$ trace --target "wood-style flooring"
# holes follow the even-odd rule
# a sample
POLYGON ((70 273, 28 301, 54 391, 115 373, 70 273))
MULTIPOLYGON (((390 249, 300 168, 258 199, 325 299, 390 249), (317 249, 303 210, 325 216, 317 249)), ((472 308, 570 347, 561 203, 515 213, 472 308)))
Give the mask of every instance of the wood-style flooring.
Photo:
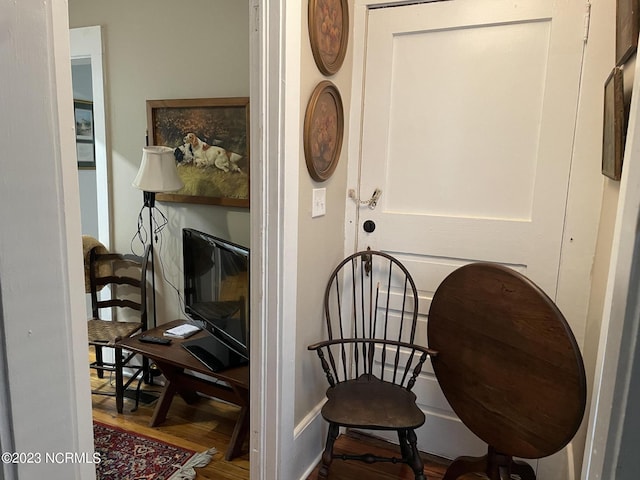
MULTIPOLYGON (((249 480, 249 453, 228 462, 223 459, 239 409, 231 404, 204 398, 200 400, 196 406, 189 405, 179 396, 175 397, 166 420, 162 425, 153 428, 148 426, 155 404, 141 404, 137 411, 130 412, 134 405, 134 400, 125 399, 124 414, 116 414, 115 399, 111 397, 92 395, 93 415, 95 420, 199 452, 215 447, 218 451, 208 466, 197 469, 197 479, 224 480, 249 480)), ((331 466, 330 480, 401 480, 414 478, 410 469, 406 466, 381 463, 370 465, 359 462, 335 460, 331 466)), ((358 454, 363 453, 376 453, 398 455, 395 449, 385 442, 355 433, 340 436, 336 443, 336 451, 358 454)), ((425 455, 425 474, 429 480, 441 480, 447 465, 442 460, 425 455)), ((92 370, 91 379, 92 388, 111 388, 106 374, 104 379, 99 379, 92 370)), ((148 385, 143 387, 145 391, 158 395, 162 388, 158 385, 148 385)), ((307 480, 317 480, 317 467, 307 480)))
MULTIPOLYGON (((229 462, 224 460, 224 455, 233 430, 239 409, 227 403, 203 398, 195 405, 188 405, 178 394, 174 399, 165 422, 157 427, 149 427, 149 422, 153 412, 156 402, 146 405, 141 403, 137 411, 131 412, 135 404, 134 400, 125 399, 123 414, 117 414, 114 397, 92 395, 93 415, 94 420, 128 430, 172 444, 199 452, 215 447, 218 451, 208 466, 197 469, 197 479, 224 480, 249 480, 249 457, 247 453, 229 462)), ((92 370, 91 381, 93 389, 100 388, 111 389, 108 378, 99 379, 92 370)), ((144 385, 143 390, 157 396, 163 387, 157 385, 144 385)))
MULTIPOLYGON (((332 462, 329 476, 329 480, 414 480, 413 471, 406 465, 387 463, 376 463, 371 465, 356 461, 344 461, 336 459, 332 462)), ((370 453, 381 456, 399 456, 399 450, 385 441, 379 440, 353 431, 339 437, 334 446, 334 453, 341 454, 359 454, 370 453)), ((450 462, 427 454, 422 455, 425 464, 424 473, 428 480, 442 480, 447 467, 450 462)), ((319 467, 316 468, 307 480, 317 480, 319 467)))

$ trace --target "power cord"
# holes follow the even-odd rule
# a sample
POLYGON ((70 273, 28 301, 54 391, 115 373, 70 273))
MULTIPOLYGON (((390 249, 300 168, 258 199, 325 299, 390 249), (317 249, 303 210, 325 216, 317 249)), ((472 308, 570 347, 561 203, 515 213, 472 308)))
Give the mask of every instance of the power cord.
POLYGON ((136 255, 142 255, 137 253, 134 244, 136 238, 138 239, 143 251, 149 240, 149 232, 147 231, 143 217, 143 211, 147 208, 151 208, 151 219, 152 225, 150 226, 153 236, 153 240, 157 244, 164 228, 165 228, 168 223, 168 219, 164 213, 157 207, 148 207, 144 204, 139 211, 137 222, 137 229, 132 238, 130 246, 132 253, 136 255), (156 216, 160 217, 159 222, 156 216))
MULTIPOLYGON (((179 290, 168 278, 164 267, 163 252, 163 231, 168 223, 168 218, 159 208, 154 205, 152 209, 151 216, 152 222, 151 229, 155 246, 154 250, 157 250, 160 270, 163 280, 177 293, 179 309, 182 314, 187 317, 184 304, 184 300, 179 290)), ((133 254, 138 255, 142 255, 136 252, 136 246, 135 241, 138 240, 143 251, 149 241, 149 233, 146 228, 143 213, 146 207, 144 204, 139 211, 137 222, 137 229, 132 238, 130 247, 133 254)))

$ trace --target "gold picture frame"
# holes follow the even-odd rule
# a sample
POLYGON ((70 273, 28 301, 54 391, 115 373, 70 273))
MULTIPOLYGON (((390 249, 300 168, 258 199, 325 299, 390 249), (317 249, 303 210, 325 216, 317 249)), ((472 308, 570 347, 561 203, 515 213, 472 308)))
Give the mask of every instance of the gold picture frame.
POLYGON ((250 156, 249 151, 249 97, 230 97, 226 98, 155 100, 147 100, 146 104, 147 108, 148 144, 169 146, 174 149, 179 175, 185 186, 175 193, 160 193, 155 197, 160 201, 217 205, 232 207, 249 207, 250 156))
POLYGON ((323 182, 330 178, 337 166, 341 150, 344 130, 344 114, 342 100, 338 88, 331 82, 327 80, 321 82, 315 87, 308 102, 305 114, 303 134, 303 142, 306 164, 310 177, 319 182, 323 182))
POLYGON ((347 0, 309 0, 308 9, 308 25, 311 48, 316 65, 321 72, 326 75, 334 75, 341 67, 345 57, 348 41, 349 19, 348 4, 347 0))

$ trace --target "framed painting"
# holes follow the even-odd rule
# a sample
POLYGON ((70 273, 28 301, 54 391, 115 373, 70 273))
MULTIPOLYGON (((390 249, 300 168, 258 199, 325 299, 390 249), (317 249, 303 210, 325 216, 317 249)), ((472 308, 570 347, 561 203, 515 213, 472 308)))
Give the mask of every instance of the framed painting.
POLYGON ((621 66, 636 52, 638 45, 638 38, 640 31, 640 0, 616 0, 616 65, 621 66))
POLYGON ((76 139, 82 141, 94 141, 93 110, 93 103, 89 101, 78 100, 74 100, 74 112, 76 132, 76 139))
POLYGON ((343 63, 347 48, 349 19, 347 0, 310 0, 308 6, 308 25, 311 48, 316 65, 323 74, 330 75, 337 73, 343 63))
POLYGON ((621 180, 623 156, 626 132, 624 99, 623 86, 623 76, 622 71, 619 67, 615 67, 605 82, 604 95, 603 142, 602 163, 602 173, 606 176, 614 180, 621 180))
POLYGON ((335 85, 329 81, 322 81, 316 87, 312 93, 307 106, 304 120, 303 139, 304 153, 308 172, 313 179, 320 182, 325 181, 331 176, 337 166, 342 145, 344 124, 344 117, 343 106, 340 94, 335 85))
POLYGON ((157 200, 162 201, 205 204, 240 207, 249 207, 250 156, 249 151, 249 97, 233 97, 227 98, 159 100, 147 100, 148 144, 173 147, 179 175, 185 186, 177 192, 156 194, 157 200))
POLYGON ((95 168, 95 149, 93 107, 93 102, 81 100, 74 100, 74 115, 76 138, 76 148, 78 168, 95 168))
POLYGON ((95 146, 93 142, 76 141, 76 147, 77 159, 78 167, 82 169, 96 169, 95 156, 95 146))

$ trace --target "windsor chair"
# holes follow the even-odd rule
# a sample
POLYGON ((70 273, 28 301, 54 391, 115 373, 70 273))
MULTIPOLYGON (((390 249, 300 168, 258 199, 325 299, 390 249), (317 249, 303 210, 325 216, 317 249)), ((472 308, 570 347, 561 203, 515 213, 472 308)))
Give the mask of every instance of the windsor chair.
POLYGON ((328 399, 322 409, 322 416, 329 424, 325 449, 322 456, 319 478, 327 478, 330 466, 334 458, 372 463, 381 461, 407 464, 414 472, 416 480, 424 480, 423 463, 418 450, 415 430, 425 422, 425 415, 416 404, 416 395, 411 391, 427 357, 436 355, 435 351, 414 343, 418 329, 418 296, 415 284, 407 269, 395 258, 383 252, 367 250, 350 255, 337 266, 330 276, 324 295, 324 310, 328 339, 309 346, 309 350, 316 351, 329 384, 326 394, 328 399), (401 457, 380 457, 372 454, 354 455, 335 455, 333 449, 340 427, 374 430, 397 431, 401 457))

